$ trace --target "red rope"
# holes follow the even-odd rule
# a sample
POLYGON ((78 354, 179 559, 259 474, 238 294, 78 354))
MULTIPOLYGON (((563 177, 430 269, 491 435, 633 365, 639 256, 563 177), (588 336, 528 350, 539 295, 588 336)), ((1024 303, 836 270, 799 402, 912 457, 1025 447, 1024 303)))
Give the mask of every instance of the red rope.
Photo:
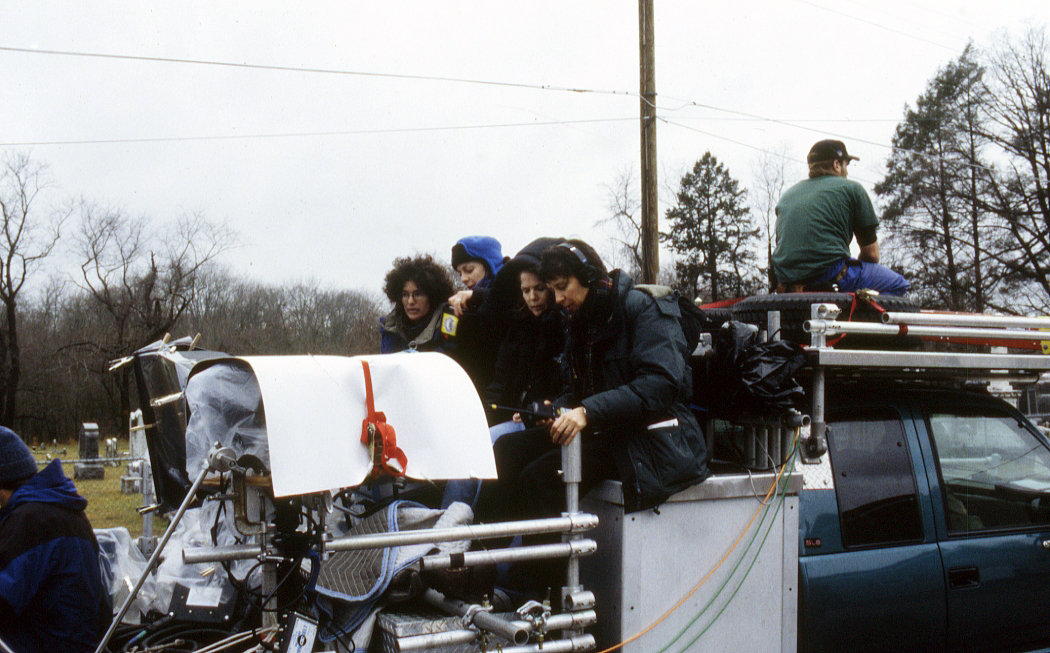
POLYGON ((373 475, 378 474, 382 470, 395 477, 405 476, 407 468, 407 457, 397 445, 395 431, 392 425, 386 423, 385 413, 375 410, 370 369, 367 361, 362 360, 365 383, 367 413, 362 425, 361 443, 369 445, 372 453, 373 475))

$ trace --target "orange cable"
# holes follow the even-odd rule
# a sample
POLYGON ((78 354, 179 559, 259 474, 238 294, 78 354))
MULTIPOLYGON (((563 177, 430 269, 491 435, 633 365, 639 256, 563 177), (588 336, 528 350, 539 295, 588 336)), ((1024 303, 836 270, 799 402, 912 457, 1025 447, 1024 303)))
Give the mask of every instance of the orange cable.
MULTIPOLYGON (((775 491, 787 465, 785 464, 777 474, 774 482, 763 498, 758 510, 754 513, 745 528, 736 539, 733 544, 713 568, 684 596, 673 606, 653 623, 640 632, 621 642, 603 650, 597 653, 608 653, 617 650, 649 633, 664 621, 674 612, 678 609, 706 583, 715 572, 722 566, 737 547, 751 527, 759 515, 768 504, 766 503, 775 491)), ((797 445, 800 429, 796 429, 793 447, 797 445)))

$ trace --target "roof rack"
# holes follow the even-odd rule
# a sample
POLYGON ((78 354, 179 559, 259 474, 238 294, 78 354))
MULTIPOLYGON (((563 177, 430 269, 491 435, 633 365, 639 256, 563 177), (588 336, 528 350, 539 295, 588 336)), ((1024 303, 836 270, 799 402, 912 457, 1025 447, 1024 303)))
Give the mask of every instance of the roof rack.
MULTIPOLYGON (((816 303, 811 306, 811 319, 805 322, 804 329, 811 334, 811 345, 807 350, 812 386, 811 434, 802 442, 803 462, 817 462, 826 451, 825 386, 828 374, 869 375, 904 380, 954 379, 960 381, 992 381, 1033 382, 1050 369, 1050 356, 1031 353, 1008 353, 1006 348, 1020 345, 1030 349, 1041 347, 1044 353, 1050 352, 1050 331, 1050 318, 1027 318, 928 312, 912 313, 887 312, 882 315, 882 323, 838 322, 839 308, 833 304, 816 303), (912 335, 928 339, 960 342, 987 347, 988 352, 932 352, 928 351, 836 349, 828 345, 828 338, 842 334, 860 334, 898 336, 912 335)), ((779 316, 771 312, 768 324, 779 324, 779 316)))

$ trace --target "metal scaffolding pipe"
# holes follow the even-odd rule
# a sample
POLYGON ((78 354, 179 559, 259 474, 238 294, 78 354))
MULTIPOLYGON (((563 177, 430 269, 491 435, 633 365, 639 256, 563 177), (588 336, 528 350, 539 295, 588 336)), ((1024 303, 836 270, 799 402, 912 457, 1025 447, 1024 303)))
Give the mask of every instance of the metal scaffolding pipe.
MULTIPOLYGON (((398 640, 398 649, 403 652, 432 650, 445 646, 470 643, 476 640, 477 634, 474 630, 457 630, 447 632, 403 637, 398 640)), ((501 647, 502 653, 574 653, 595 650, 595 641, 593 635, 579 635, 566 639, 546 640, 541 644, 532 644, 521 646, 501 647)))
MULTIPOLYGON (((424 635, 406 636, 398 639, 398 650, 402 652, 432 650, 445 646, 454 646, 473 643, 478 639, 478 631, 470 629, 462 629, 424 635)), ((588 610, 582 612, 553 615, 546 620, 547 632, 588 628, 598 622, 595 610, 588 610)), ((512 623, 526 629, 530 634, 533 630, 533 625, 525 621, 512 621, 512 623)), ((547 651, 550 643, 557 640, 545 639, 543 651, 547 651)), ((503 647, 502 651, 511 650, 503 647)))
POLYGON ((470 551, 465 553, 437 554, 423 557, 420 561, 421 569, 428 570, 481 566, 489 566, 506 562, 517 562, 544 559, 568 558, 592 555, 597 547, 595 541, 590 539, 580 539, 567 542, 489 550, 470 551))
POLYGON ((1050 339, 1050 333, 1028 330, 1012 330, 988 328, 975 328, 944 326, 912 326, 905 324, 886 324, 855 322, 843 322, 820 320, 809 320, 804 323, 804 330, 810 333, 831 336, 840 334, 903 335, 938 337, 950 337, 979 338, 991 340, 1038 341, 1050 339))
POLYGON ((531 644, 525 646, 503 647, 502 653, 580 653, 595 650, 595 640, 593 635, 583 634, 564 639, 554 640, 547 640, 541 643, 531 644))
POLYGON ((433 589, 428 589, 423 593, 423 598, 426 603, 449 614, 462 617, 463 621, 486 631, 497 634, 516 645, 522 645, 528 643, 529 635, 525 622, 510 621, 497 617, 480 605, 467 603, 457 599, 452 599, 433 589))
POLYGON ((585 532, 598 526, 598 517, 592 514, 578 513, 570 516, 499 523, 461 526, 442 529, 416 530, 393 533, 382 533, 356 536, 337 539, 326 543, 325 548, 331 551, 342 551, 453 541, 495 538, 518 535, 567 532, 585 532))
MULTIPOLYGON (((463 526, 441 529, 415 530, 392 533, 383 533, 354 536, 328 541, 324 548, 329 551, 345 551, 439 542, 497 538, 518 535, 566 532, 581 532, 592 529, 598 524, 597 516, 587 513, 578 513, 571 516, 553 518, 463 526)), ((183 550, 183 561, 188 564, 208 562, 232 561, 257 557, 260 551, 258 546, 239 545, 223 547, 202 547, 183 550)))
POLYGON ((881 315, 882 322, 886 324, 935 325, 984 327, 1041 328, 1050 329, 1050 317, 1034 317, 1000 316, 973 314, 968 315, 922 312, 916 313, 894 312, 886 312, 881 315))

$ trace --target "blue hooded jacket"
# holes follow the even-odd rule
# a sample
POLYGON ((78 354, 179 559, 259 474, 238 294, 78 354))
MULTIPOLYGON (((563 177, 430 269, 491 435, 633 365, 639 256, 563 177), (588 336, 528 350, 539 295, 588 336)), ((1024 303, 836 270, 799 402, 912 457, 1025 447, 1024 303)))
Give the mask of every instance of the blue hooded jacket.
POLYGON ((481 286, 487 288, 504 264, 504 259, 500 242, 494 238, 487 236, 468 236, 458 240, 452 249, 452 259, 453 267, 456 267, 459 263, 474 259, 482 261, 486 267, 487 271, 485 278, 480 282, 481 286))
POLYGON ((112 616, 109 597, 101 578, 97 541, 84 512, 87 503, 63 472, 60 462, 55 460, 13 492, 9 500, 0 511, 0 637, 18 653, 83 652, 93 652, 103 633, 100 629, 112 616))

